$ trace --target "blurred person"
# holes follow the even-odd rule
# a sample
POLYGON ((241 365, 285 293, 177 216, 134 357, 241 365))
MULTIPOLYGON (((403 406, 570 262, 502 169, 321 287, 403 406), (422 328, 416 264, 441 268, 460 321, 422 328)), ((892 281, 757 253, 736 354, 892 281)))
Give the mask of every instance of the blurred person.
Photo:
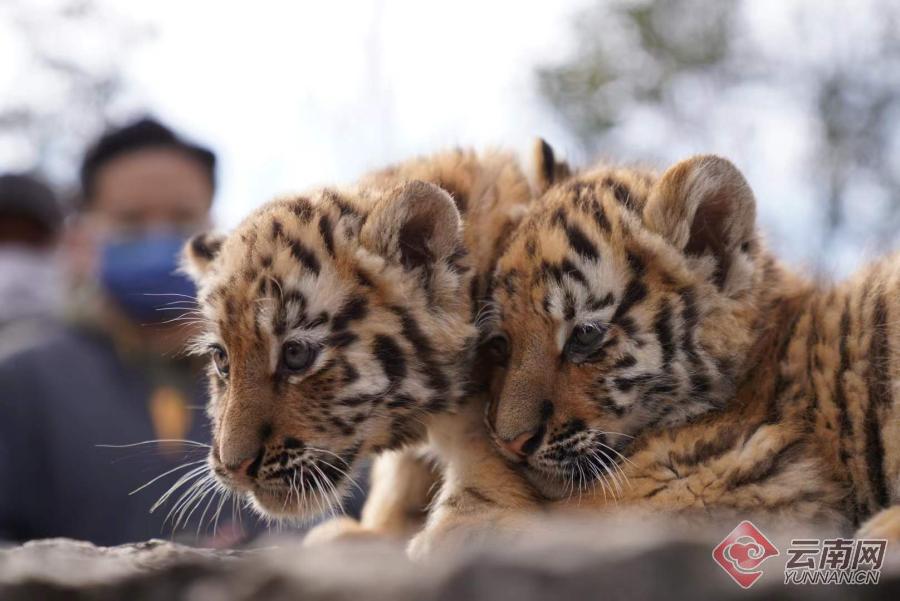
POLYGON ((56 255, 63 215, 55 194, 48 186, 36 178, 22 174, 0 175, 0 360, 38 341, 48 330, 48 321, 56 316, 62 300, 62 280, 56 255))
MULTIPOLYGON (((63 252, 77 285, 70 298, 69 322, 45 341, 0 361, 0 539, 20 541, 34 538, 65 536, 109 545, 169 534, 172 526, 163 522, 172 502, 150 515, 151 504, 185 475, 171 501, 202 498, 203 505, 183 504, 189 534, 213 532, 207 525, 220 506, 211 488, 191 477, 191 470, 204 466, 208 430, 203 412, 206 400, 197 364, 180 353, 191 330, 187 314, 195 293, 190 281, 177 273, 177 256, 186 237, 207 227, 215 189, 215 154, 183 140, 158 121, 144 119, 104 135, 85 155, 81 171, 81 201, 63 252), (133 495, 128 493, 152 481, 133 495)), ((243 536, 229 504, 217 524, 220 539, 203 544, 231 544, 243 536)), ((21 278, 42 277, 22 265, 21 278)))

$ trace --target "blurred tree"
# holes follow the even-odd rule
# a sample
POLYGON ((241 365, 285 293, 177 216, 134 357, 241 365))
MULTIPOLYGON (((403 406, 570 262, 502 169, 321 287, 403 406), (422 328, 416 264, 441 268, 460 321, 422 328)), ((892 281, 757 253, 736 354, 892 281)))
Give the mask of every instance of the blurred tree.
POLYGON ((658 2, 635 2, 615 0, 602 3, 579 14, 574 23, 575 56, 567 62, 538 69, 539 90, 561 114, 587 149, 595 152, 605 142, 604 137, 621 123, 627 113, 640 104, 677 116, 682 111, 677 98, 672 92, 676 79, 694 76, 722 78, 730 55, 735 3, 731 0, 711 2, 707 0, 665 0, 658 2))
POLYGON ((5 0, 0 6, 0 34, 4 39, 3 48, 8 52, 6 61, 0 61, 3 91, 0 95, 0 169, 36 170, 58 185, 68 187, 74 183, 78 163, 86 144, 105 128, 111 119, 119 118, 139 105, 128 97, 122 74, 123 63, 134 47, 152 34, 151 30, 93 0, 53 0, 42 2, 27 0, 5 0))
MULTIPOLYGON (((710 118, 715 112, 743 110, 751 115, 751 128, 761 127, 770 105, 752 106, 754 89, 795 108, 807 123, 806 158, 800 175, 825 207, 820 243, 826 248, 839 232, 854 238, 858 245, 897 242, 900 222, 900 4, 894 0, 822 3, 809 0, 790 2, 753 2, 746 0, 608 0, 578 13, 573 26, 574 51, 569 60, 537 69, 538 89, 590 154, 617 152, 634 158, 634 143, 623 135, 637 118, 654 125, 660 147, 687 136, 696 148, 708 147, 713 135, 722 140, 723 129, 738 128, 740 119, 710 118), (863 203, 866 211, 850 211, 863 203)), ((645 157, 672 160, 670 156, 645 157)))

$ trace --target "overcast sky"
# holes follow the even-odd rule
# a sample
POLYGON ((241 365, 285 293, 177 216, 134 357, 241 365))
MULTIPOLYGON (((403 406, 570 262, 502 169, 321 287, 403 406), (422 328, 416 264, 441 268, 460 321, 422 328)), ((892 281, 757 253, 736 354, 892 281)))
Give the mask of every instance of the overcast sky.
POLYGON ((536 63, 564 52, 568 16, 580 2, 533 2, 461 0, 450 2, 397 1, 261 2, 247 3, 152 1, 129 2, 135 16, 157 25, 157 34, 134 53, 129 77, 151 108, 192 135, 213 145, 222 157, 222 184, 217 213, 223 225, 231 225, 252 207, 277 193, 324 183, 350 181, 365 170, 417 153, 454 145, 502 145, 524 150, 536 134, 555 138, 562 147, 569 144, 536 99, 531 70, 536 63))
MULTIPOLYGON (((533 137, 542 135, 580 164, 591 158, 578 156, 571 138, 537 97, 533 71, 538 64, 555 64, 570 53, 572 19, 589 0, 534 2, 506 0, 364 0, 223 2, 210 0, 97 0, 109 13, 148 27, 153 32, 123 57, 109 55, 118 51, 107 32, 48 30, 45 45, 93 56, 95 61, 121 61, 130 92, 124 104, 125 114, 143 106, 187 135, 214 148, 220 157, 220 186, 215 212, 219 227, 230 228, 253 207, 280 193, 305 189, 318 184, 349 182, 366 170, 415 154, 454 145, 505 146, 526 154, 533 137)), ((760 222, 778 252, 798 264, 815 258, 805 233, 822 213, 801 174, 809 137, 803 113, 783 99, 749 92, 722 101, 722 111, 710 111, 715 136, 700 143, 690 136, 669 136, 666 145, 655 121, 638 116, 623 130, 627 155, 614 157, 626 161, 650 157, 666 163, 696 152, 718 152, 736 160, 760 198, 760 222)), ((10 20, 3 21, 2 2, 17 3, 36 14, 65 0, 0 0, 0 92, 10 97, 17 93, 34 103, 52 102, 52 82, 33 81, 13 40, 10 20)), ((752 32, 766 37, 773 49, 794 45, 782 0, 759 0, 748 4, 752 32)), ((842 274, 878 250, 856 247, 835 250, 826 269, 842 274)), ((0 149, 0 162, 16 156, 16 149, 0 149)), ((829 2, 833 12, 845 2, 829 2)))

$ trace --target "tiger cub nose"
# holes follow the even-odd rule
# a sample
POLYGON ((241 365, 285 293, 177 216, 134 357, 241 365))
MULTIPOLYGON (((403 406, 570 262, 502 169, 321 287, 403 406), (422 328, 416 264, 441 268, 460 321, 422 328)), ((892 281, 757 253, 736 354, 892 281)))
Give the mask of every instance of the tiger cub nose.
POLYGON ((260 447, 255 454, 243 458, 235 462, 223 466, 233 479, 246 482, 252 480, 257 476, 264 454, 264 448, 260 447))
POLYGON ((538 449, 542 442, 545 428, 542 426, 534 430, 520 434, 511 440, 505 440, 501 441, 502 446, 511 453, 521 458, 524 458, 532 454, 538 449))

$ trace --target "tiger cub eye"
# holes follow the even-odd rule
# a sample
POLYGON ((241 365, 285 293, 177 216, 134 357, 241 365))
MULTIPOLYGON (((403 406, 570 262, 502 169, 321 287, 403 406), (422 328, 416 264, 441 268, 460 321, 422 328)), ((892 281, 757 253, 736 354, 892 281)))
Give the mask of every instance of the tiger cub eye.
POLYGON ((313 345, 303 341, 291 341, 285 343, 282 350, 282 366, 287 370, 293 372, 299 372, 308 368, 314 361, 318 351, 313 345))
POLYGON ((498 333, 491 336, 483 343, 482 347, 488 354, 488 355, 496 364, 501 365, 505 364, 509 356, 509 341, 507 336, 502 333, 498 333))
POLYGON ((565 353, 571 359, 576 360, 581 359, 590 354, 603 342, 606 332, 606 328, 601 325, 594 323, 585 323, 575 327, 572 332, 565 346, 565 353))
POLYGON ((228 355, 224 348, 218 345, 214 345, 211 349, 211 354, 214 366, 220 377, 227 378, 230 366, 229 363, 228 355))

